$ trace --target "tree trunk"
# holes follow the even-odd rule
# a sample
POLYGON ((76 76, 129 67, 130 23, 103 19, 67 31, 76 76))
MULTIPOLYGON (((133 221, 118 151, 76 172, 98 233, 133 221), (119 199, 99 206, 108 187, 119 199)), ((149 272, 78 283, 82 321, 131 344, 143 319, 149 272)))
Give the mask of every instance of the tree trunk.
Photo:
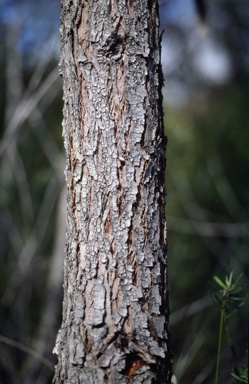
POLYGON ((67 238, 65 268, 63 320, 54 351, 59 355, 53 383, 115 384, 136 383, 170 383, 171 373, 171 358, 169 350, 168 307, 166 267, 165 180, 165 140, 163 128, 160 54, 158 30, 158 9, 156 1, 126 0, 62 0, 61 29, 61 69, 64 91, 64 111, 63 132, 66 151, 66 176, 68 192, 67 201, 67 238))

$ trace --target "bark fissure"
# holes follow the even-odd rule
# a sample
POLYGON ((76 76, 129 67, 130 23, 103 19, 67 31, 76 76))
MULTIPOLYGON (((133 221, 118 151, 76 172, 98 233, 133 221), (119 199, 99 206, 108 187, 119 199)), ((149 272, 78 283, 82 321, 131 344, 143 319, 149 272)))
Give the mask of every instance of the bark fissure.
POLYGON ((57 338, 55 350, 59 357, 54 383, 84 383, 88 384, 115 383, 152 383, 169 384, 171 375, 170 354, 168 350, 168 313, 166 267, 165 259, 166 247, 164 204, 165 143, 163 130, 161 97, 159 88, 160 56, 158 41, 158 18, 156 2, 113 0, 108 1, 76 0, 69 2, 62 0, 61 33, 62 45, 61 70, 63 77, 64 103, 63 133, 67 159, 66 174, 68 189, 68 213, 64 292, 63 323, 57 338))

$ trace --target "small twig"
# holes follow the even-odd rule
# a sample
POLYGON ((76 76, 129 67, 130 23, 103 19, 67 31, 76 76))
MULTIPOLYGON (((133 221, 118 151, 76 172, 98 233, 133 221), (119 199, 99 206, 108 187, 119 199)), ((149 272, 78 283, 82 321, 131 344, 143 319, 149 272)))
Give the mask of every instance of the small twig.
POLYGON ((53 371, 54 369, 54 364, 50 361, 44 357, 39 354, 39 353, 27 346, 19 342, 17 342, 7 337, 0 335, 0 342, 18 349, 23 351, 24 352, 29 354, 36 358, 36 359, 40 361, 50 369, 53 371))

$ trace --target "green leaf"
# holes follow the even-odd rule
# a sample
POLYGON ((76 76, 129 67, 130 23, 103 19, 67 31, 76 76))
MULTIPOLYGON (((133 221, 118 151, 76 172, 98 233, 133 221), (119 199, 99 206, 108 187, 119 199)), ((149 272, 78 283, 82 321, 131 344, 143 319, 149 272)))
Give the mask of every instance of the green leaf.
MULTIPOLYGON (((238 282, 243 275, 242 272, 237 279, 234 284, 236 285, 234 286, 236 286, 238 282)), ((241 287, 240 286, 240 288, 241 288, 241 287)))
MULTIPOLYGON (((231 287, 233 274, 233 271, 232 271, 229 276, 230 277, 226 276, 226 279, 225 277, 227 287, 231 287)), ((232 288, 233 290, 233 287, 232 288)))
POLYGON ((246 377, 240 377, 233 373, 230 374, 237 380, 241 382, 246 383, 246 377))
POLYGON ((226 289, 227 288, 225 284, 221 281, 219 277, 215 276, 213 277, 217 284, 223 288, 226 289))
POLYGON ((244 302, 244 298, 235 296, 230 296, 230 300, 235 301, 239 301, 244 302))

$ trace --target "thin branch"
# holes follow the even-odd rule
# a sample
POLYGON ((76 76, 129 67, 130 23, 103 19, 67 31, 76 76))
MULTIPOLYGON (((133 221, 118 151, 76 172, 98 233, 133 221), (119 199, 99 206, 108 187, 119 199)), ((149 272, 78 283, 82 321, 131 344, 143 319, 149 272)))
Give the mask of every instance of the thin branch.
POLYGON ((205 222, 191 219, 177 218, 173 216, 167 215, 168 221, 168 228, 178 232, 195 235, 196 234, 206 237, 226 237, 230 238, 247 237, 249 228, 249 224, 239 223, 229 223, 205 222))
POLYGON ((30 123, 32 129, 35 134, 40 142, 44 152, 50 164, 51 168, 53 168, 56 173, 61 172, 61 160, 63 156, 58 146, 51 133, 47 127, 43 119, 43 114, 38 105, 33 111, 31 116, 28 119, 30 123))
POLYGON ((46 233, 50 218, 54 208, 58 195, 62 182, 62 176, 60 181, 57 175, 54 174, 49 181, 42 201, 40 207, 33 230, 29 237, 26 241, 20 253, 19 259, 11 277, 2 299, 3 301, 7 301, 9 303, 14 300, 14 298, 18 292, 17 288, 18 288, 27 274, 30 269, 32 260, 35 254, 37 248, 42 241, 46 233))
POLYGON ((47 359, 42 356, 37 352, 29 347, 19 342, 17 342, 7 337, 0 335, 0 342, 18 349, 21 350, 26 353, 31 355, 40 361, 50 369, 53 371, 54 369, 54 364, 47 359))
POLYGON ((24 122, 42 98, 59 79, 58 69, 57 67, 51 71, 51 72, 47 77, 42 84, 34 94, 32 94, 28 100, 21 100, 17 107, 15 112, 6 129, 0 146, 0 156, 5 151, 11 141, 13 137, 18 131, 24 122))
POLYGON ((239 202, 235 192, 233 189, 231 184, 225 172, 222 162, 217 153, 210 158, 206 158, 207 169, 211 178, 220 197, 229 214, 230 214, 236 221, 242 210, 241 204, 239 202))
MULTIPOLYGON (((52 348, 55 341, 55 336, 54 331, 56 323, 58 319, 58 312, 60 308, 59 302, 60 292, 62 295, 63 268, 65 248, 66 228, 66 190, 65 185, 61 192, 58 204, 57 215, 57 221, 54 246, 49 265, 50 269, 48 278, 45 284, 46 284, 45 300, 41 314, 41 318, 37 328, 37 330, 32 342, 34 350, 39 350, 43 355, 52 351, 52 348)), ((22 370, 21 383, 26 384, 34 383, 34 377, 36 377, 39 383, 43 383, 47 382, 45 368, 42 372, 38 360, 36 363, 32 357, 33 356, 28 356, 23 366, 22 370), (36 374, 39 370, 39 379, 36 374)))
POLYGON ((15 177, 19 194, 19 198, 20 204, 22 211, 23 223, 27 222, 33 225, 34 221, 34 213, 32 201, 31 194, 29 186, 28 177, 23 163, 22 158, 18 149, 14 141, 12 148, 16 147, 13 152, 11 151, 7 151, 8 158, 12 168, 12 173, 15 177), (13 159, 12 153, 15 155, 13 159))
POLYGON ((175 368, 176 376, 178 380, 180 380, 184 374, 187 370, 187 369, 191 364, 195 357, 197 353, 205 342, 207 335, 202 332, 204 331, 200 330, 196 335, 195 333, 195 337, 191 344, 188 343, 188 351, 184 350, 182 354, 179 358, 175 368))
POLYGON ((180 322, 184 319, 188 317, 192 316, 199 312, 200 312, 209 307, 212 303, 210 296, 208 295, 189 304, 174 312, 170 315, 170 322, 171 326, 173 326, 180 322))

